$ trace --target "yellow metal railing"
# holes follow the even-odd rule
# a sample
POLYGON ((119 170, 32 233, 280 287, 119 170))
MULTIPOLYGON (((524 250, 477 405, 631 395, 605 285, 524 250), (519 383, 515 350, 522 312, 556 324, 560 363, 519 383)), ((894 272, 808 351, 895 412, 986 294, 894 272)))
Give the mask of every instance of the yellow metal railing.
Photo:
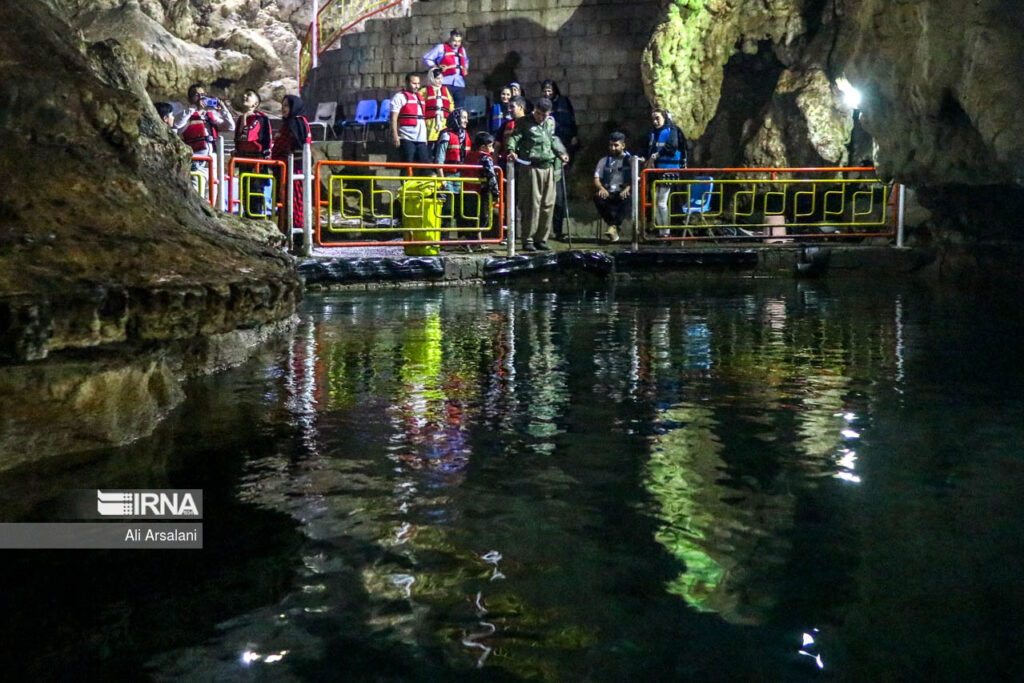
POLYGON ((314 225, 317 243, 322 246, 379 246, 381 233, 403 235, 405 244, 497 244, 504 236, 505 204, 503 174, 500 168, 495 168, 499 189, 498 199, 492 199, 479 175, 481 168, 476 166, 335 161, 321 161, 316 166, 314 225), (442 168, 447 175, 443 177, 433 175, 442 168), (442 240, 441 230, 449 236, 442 240))
POLYGON ((891 236, 894 231, 893 187, 876 178, 873 167, 805 169, 644 169, 641 178, 641 198, 640 213, 650 230, 684 230, 681 234, 672 233, 672 237, 689 238, 695 229, 701 231, 695 239, 727 236, 752 237, 770 237, 770 229, 788 225, 791 233, 810 232, 820 235, 820 228, 829 228, 831 236, 891 236))

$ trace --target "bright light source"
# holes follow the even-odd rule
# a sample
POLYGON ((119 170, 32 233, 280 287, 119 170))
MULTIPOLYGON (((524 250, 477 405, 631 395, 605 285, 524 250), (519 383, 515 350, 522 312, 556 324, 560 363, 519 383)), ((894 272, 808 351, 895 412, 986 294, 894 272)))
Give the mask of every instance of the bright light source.
POLYGON ((836 86, 843 95, 843 102, 851 109, 858 109, 862 101, 862 96, 859 90, 853 87, 846 78, 841 77, 836 80, 836 86))

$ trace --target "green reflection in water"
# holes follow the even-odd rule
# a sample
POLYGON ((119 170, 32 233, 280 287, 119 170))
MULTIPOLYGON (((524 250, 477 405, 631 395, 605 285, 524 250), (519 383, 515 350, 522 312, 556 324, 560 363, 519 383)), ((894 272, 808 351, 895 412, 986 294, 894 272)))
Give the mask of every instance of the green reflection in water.
POLYGON ((686 570, 668 585, 668 592, 682 596, 691 606, 703 611, 724 611, 723 596, 719 590, 726 570, 702 545, 713 531, 716 521, 714 511, 717 471, 722 465, 719 455, 722 445, 714 432, 715 422, 709 408, 682 405, 666 411, 662 414, 663 419, 683 424, 679 429, 672 429, 656 437, 647 471, 647 486, 662 506, 659 515, 664 522, 654 537, 685 564, 686 570), (710 494, 711 500, 702 500, 710 494))

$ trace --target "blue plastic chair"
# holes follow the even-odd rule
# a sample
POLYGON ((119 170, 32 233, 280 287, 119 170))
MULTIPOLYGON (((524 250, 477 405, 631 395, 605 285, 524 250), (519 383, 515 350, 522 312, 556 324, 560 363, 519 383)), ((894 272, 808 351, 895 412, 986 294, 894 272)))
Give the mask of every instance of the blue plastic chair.
POLYGON ((706 224, 704 213, 710 211, 713 193, 713 182, 714 178, 709 176, 697 176, 692 183, 689 184, 689 202, 682 207, 681 211, 687 216, 684 224, 688 226, 692 215, 697 214, 703 224, 706 224))
POLYGON ((386 139, 386 130, 390 122, 391 106, 391 99, 381 99, 379 106, 379 111, 370 124, 372 131, 372 126, 379 126, 379 130, 382 131, 382 137, 386 139))
POLYGON ((365 143, 366 139, 368 126, 377 117, 378 105, 376 100, 371 99, 367 100, 360 100, 357 105, 353 119, 345 122, 345 131, 353 130, 362 132, 361 136, 355 138, 356 141, 360 141, 365 143))

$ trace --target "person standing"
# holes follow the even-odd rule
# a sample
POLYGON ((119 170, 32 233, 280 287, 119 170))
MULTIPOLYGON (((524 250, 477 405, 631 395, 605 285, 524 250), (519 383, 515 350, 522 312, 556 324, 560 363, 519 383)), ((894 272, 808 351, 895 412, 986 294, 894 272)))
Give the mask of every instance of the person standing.
MULTIPOLYGON (((220 132, 229 132, 234 131, 235 124, 224 100, 208 97, 203 83, 194 83, 188 88, 187 95, 189 104, 175 121, 174 130, 193 151, 193 156, 207 156, 212 158, 216 152, 216 140, 220 132)), ((191 166, 193 185, 197 191, 205 194, 201 187, 201 183, 209 184, 212 175, 210 171, 217 164, 212 161, 192 161, 191 166)))
POLYGON ((552 108, 551 100, 541 97, 534 105, 534 112, 517 120, 513 131, 508 141, 508 158, 517 164, 517 200, 521 206, 523 251, 549 251, 546 241, 551 230, 556 193, 554 167, 557 159, 566 164, 570 159, 562 142, 553 133, 552 127, 546 123, 552 108))
MULTIPOLYGON (((243 92, 243 109, 237 120, 235 127, 235 143, 233 156, 250 159, 269 159, 271 152, 273 134, 269 118, 260 110, 261 98, 255 90, 248 89, 243 92)), ((267 214, 266 206, 272 203, 272 197, 268 198, 268 180, 264 178, 246 178, 247 186, 241 187, 239 195, 243 202, 241 213, 244 217, 258 217, 267 214)), ((250 163, 244 172, 261 174, 267 172, 250 163)))
POLYGON ((555 122, 555 133, 570 150, 575 150, 579 143, 578 136, 578 129, 573 106, 568 97, 562 95, 556 82, 548 78, 542 84, 542 95, 551 100, 553 106, 551 115, 555 122))
POLYGON ((500 196, 500 190, 494 163, 494 137, 486 131, 480 131, 475 134, 472 149, 464 160, 465 165, 480 166, 478 174, 479 184, 471 185, 465 190, 463 203, 466 216, 477 217, 479 226, 496 237, 497 233, 492 208, 497 202, 500 196))
POLYGON ((153 103, 159 117, 167 126, 173 130, 175 124, 174 120, 173 107, 169 102, 158 101, 158 102, 153 103))
MULTIPOLYGON (((439 165, 446 164, 463 165, 470 150, 470 142, 467 129, 469 119, 468 110, 456 108, 449 116, 445 129, 438 137, 434 151, 434 163, 439 165)), ((451 227, 461 228, 467 224, 466 216, 463 211, 462 198, 463 183, 458 181, 444 182, 445 206, 443 215, 453 217, 442 219, 451 227)), ((458 171, 439 168, 438 175, 442 177, 456 177, 460 175, 458 171)), ((459 237, 458 231, 453 236, 454 240, 459 237)), ((466 244, 467 252, 471 248, 466 244)))
POLYGON ((462 43, 464 35, 457 29, 452 29, 448 41, 437 45, 423 57, 424 63, 431 68, 441 68, 443 73, 443 84, 447 86, 453 95, 455 108, 463 108, 465 99, 465 78, 468 74, 469 60, 465 48, 462 43))
POLYGON ((189 104, 181 113, 175 122, 174 129, 192 149, 194 154, 211 156, 216 152, 215 143, 219 132, 234 132, 235 123, 225 102, 221 99, 208 97, 203 83, 194 83, 188 88, 187 95, 189 104))
MULTIPOLYGON (((667 110, 657 108, 651 114, 652 128, 649 133, 647 157, 644 168, 667 169, 685 167, 685 138, 681 138, 681 133, 673 123, 667 110)), ((678 180, 678 174, 667 172, 656 174, 653 183, 657 185, 654 192, 655 206, 655 226, 659 237, 669 237, 670 217, 668 203, 670 191, 670 182, 657 182, 678 180)))
MULTIPOLYGON (((283 120, 277 135, 274 139, 272 145, 271 158, 287 163, 289 155, 294 155, 293 159, 294 163, 293 170, 301 173, 304 146, 311 143, 311 133, 308 121, 304 115, 304 103, 298 95, 286 95, 281 103, 283 120)), ((297 230, 303 230, 303 182, 295 179, 293 189, 293 206, 292 227, 297 230)), ((286 212, 281 212, 279 226, 287 236, 288 230, 286 212)))
POLYGON ((632 178, 629 159, 631 154, 625 149, 626 136, 622 132, 616 131, 609 136, 609 154, 600 160, 595 168, 594 181, 596 192, 594 199, 595 205, 601 217, 609 226, 604 234, 611 243, 620 240, 618 231, 627 214, 630 205, 629 201, 632 178))
POLYGON ((510 101, 513 95, 511 89, 507 86, 502 88, 499 94, 499 101, 492 105, 489 123, 489 132, 494 136, 498 136, 507 121, 513 120, 510 105, 510 101))
POLYGON ((436 68, 429 71, 427 75, 430 84, 420 90, 420 94, 423 98, 425 103, 425 120, 427 131, 427 139, 428 145, 434 142, 445 128, 449 116, 454 107, 454 102, 448 87, 442 83, 442 69, 436 68))
POLYGON ((425 121, 425 103, 420 93, 420 76, 413 71, 406 75, 404 90, 397 92, 392 99, 390 118, 393 145, 399 149, 401 161, 408 163, 430 163, 427 145, 427 135, 425 121))
POLYGON ((495 149, 498 155, 497 158, 498 163, 504 167, 507 160, 507 149, 508 141, 515 127, 515 122, 526 115, 526 100, 521 96, 513 96, 510 101, 509 106, 511 118, 505 122, 500 132, 500 135, 496 136, 495 149))

